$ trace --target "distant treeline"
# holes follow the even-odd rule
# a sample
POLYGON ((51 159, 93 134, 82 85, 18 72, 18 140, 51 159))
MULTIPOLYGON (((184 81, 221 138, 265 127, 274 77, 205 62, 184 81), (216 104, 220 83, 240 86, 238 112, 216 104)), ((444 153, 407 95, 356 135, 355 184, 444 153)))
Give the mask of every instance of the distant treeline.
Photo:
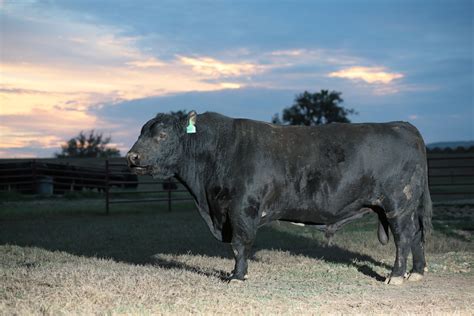
POLYGON ((431 148, 427 148, 427 152, 430 153, 474 153, 474 146, 467 147, 459 146, 455 148, 447 147, 442 148, 438 147, 431 148))

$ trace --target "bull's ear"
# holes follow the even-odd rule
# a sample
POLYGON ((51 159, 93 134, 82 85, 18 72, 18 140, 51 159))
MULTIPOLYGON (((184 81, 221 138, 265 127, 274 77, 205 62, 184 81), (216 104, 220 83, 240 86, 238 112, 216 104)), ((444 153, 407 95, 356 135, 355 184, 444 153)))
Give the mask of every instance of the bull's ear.
POLYGON ((196 111, 193 110, 188 113, 187 120, 186 132, 189 134, 196 133, 196 127, 197 115, 196 111))

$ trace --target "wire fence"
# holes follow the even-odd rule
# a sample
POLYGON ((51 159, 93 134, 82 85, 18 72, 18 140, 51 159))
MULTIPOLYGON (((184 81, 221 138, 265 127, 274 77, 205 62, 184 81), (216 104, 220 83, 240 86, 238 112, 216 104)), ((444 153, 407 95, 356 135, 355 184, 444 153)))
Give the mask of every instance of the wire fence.
MULTIPOLYGON (((149 176, 138 176, 130 172, 124 158, 117 158, 108 160, 100 159, 6 159, 0 160, 0 192, 18 192, 24 194, 61 195, 71 192, 94 191, 105 197, 105 211, 108 215, 112 205, 122 203, 143 203, 150 202, 165 203, 171 212, 173 201, 187 201, 193 199, 185 187, 172 179, 161 181, 154 180, 149 176)), ((471 200, 474 204, 474 153, 433 153, 428 155, 430 193, 435 201, 452 200, 471 200)))

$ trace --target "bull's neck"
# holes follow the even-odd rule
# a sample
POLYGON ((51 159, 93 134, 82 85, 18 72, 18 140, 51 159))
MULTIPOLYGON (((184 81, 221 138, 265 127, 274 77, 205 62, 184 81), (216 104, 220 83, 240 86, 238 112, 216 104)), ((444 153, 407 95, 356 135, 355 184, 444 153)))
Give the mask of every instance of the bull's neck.
POLYGON ((203 129, 199 134, 185 134, 182 141, 182 153, 177 172, 175 176, 190 192, 197 201, 199 201, 199 197, 202 196, 205 185, 215 167, 216 157, 218 153, 217 148, 217 140, 215 135, 207 130, 203 129))

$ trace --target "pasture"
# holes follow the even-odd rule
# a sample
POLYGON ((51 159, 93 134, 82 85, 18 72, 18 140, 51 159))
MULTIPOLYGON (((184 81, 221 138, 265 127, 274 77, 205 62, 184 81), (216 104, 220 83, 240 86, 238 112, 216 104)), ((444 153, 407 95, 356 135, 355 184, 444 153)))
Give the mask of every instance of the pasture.
POLYGON ((259 230, 253 256, 249 263, 249 279, 243 283, 228 283, 223 280, 233 267, 230 247, 214 240, 192 203, 175 204, 172 212, 157 204, 114 205, 110 216, 103 216, 104 202, 100 199, 76 199, 55 198, 38 200, 14 200, 0 203, 0 314, 90 314, 186 314, 191 313, 234 314, 296 314, 342 313, 385 314, 427 313, 436 314, 450 313, 469 314, 474 313, 474 247, 472 241, 474 222, 474 206, 436 206, 433 220, 434 232, 426 247, 429 272, 423 281, 396 286, 385 285, 383 281, 392 266, 395 254, 393 240, 386 246, 379 245, 376 235, 376 217, 371 215, 345 227, 335 235, 333 246, 327 247, 323 234, 311 228, 276 222, 259 230))

